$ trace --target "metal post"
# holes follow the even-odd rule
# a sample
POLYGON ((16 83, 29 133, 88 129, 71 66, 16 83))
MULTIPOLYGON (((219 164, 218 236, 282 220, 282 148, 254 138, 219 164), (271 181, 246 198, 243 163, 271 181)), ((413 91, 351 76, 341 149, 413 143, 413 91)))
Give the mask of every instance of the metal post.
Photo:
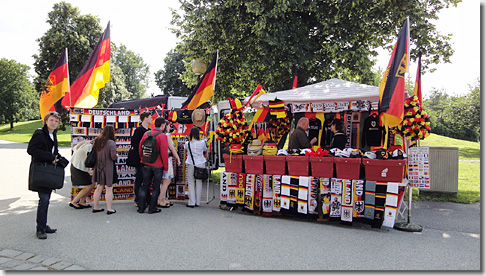
MULTIPOLYGON (((412 188, 410 184, 410 182, 407 186, 408 190, 409 188, 408 207, 408 211, 407 222, 404 222, 396 223, 394 227, 398 230, 410 232, 420 232, 424 229, 423 228, 422 226, 411 222, 411 218, 412 200, 412 188)), ((409 144, 407 139, 405 144, 405 148, 407 152, 407 159, 408 157, 408 150, 409 144)), ((419 143, 418 146, 420 145, 419 143)))

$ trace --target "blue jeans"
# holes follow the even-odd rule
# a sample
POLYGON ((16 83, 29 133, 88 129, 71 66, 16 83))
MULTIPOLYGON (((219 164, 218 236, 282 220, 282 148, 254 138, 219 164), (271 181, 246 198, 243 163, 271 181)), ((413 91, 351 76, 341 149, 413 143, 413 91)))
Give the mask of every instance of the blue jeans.
POLYGON ((144 211, 146 207, 147 196, 150 196, 150 185, 153 189, 152 191, 152 195, 150 199, 149 212, 157 210, 157 203, 158 197, 160 193, 160 186, 162 179, 164 168, 162 167, 158 167, 146 165, 143 168, 143 182, 141 186, 139 196, 140 196, 139 205, 139 210, 144 211))
POLYGON ((51 192, 48 193, 38 192, 39 199, 37 211, 37 216, 36 220, 37 224, 36 230, 39 231, 45 232, 45 231, 47 224, 47 219, 48 209, 51 193, 51 192))

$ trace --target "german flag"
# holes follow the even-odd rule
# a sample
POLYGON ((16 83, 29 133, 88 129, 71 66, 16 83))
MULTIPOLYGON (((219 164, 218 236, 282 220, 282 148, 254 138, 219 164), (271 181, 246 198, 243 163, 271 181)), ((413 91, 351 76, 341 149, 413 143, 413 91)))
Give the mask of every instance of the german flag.
POLYGON ((422 101, 421 82, 421 54, 420 52, 419 57, 417 70, 415 86, 414 90, 413 95, 417 96, 421 106, 422 105, 422 101))
POLYGON ((42 118, 50 111, 55 111, 54 105, 60 100, 61 100, 64 95, 69 92, 69 86, 68 63, 68 58, 67 49, 64 50, 49 76, 46 82, 45 87, 41 94, 39 103, 40 113, 42 118))
POLYGON ((293 79, 292 89, 298 88, 297 87, 298 78, 297 71, 297 67, 295 67, 294 80, 293 79))
POLYGON ((408 16, 399 34, 398 39, 395 45, 388 65, 379 89, 380 101, 379 112, 380 110, 383 125, 390 127, 396 126, 402 121, 404 113, 405 74, 408 70, 409 48, 409 19, 408 16))
POLYGON ((213 96, 216 77, 217 67, 218 51, 213 58, 213 59, 203 76, 187 99, 182 105, 182 109, 195 109, 205 103, 213 96))
POLYGON ((108 22, 108 26, 101 36, 100 40, 97 43, 91 56, 77 77, 77 78, 71 86, 71 92, 66 94, 61 104, 67 109, 70 107, 87 108, 91 108, 97 105, 99 96, 99 89, 104 87, 106 83, 110 80, 110 54, 111 50, 110 45, 110 22, 108 22))

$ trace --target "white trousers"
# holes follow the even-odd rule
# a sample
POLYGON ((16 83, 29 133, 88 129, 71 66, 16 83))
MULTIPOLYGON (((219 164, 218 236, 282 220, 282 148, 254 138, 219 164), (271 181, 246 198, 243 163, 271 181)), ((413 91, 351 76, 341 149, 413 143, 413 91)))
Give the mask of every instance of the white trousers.
MULTIPOLYGON (((188 194, 189 198, 188 203, 189 206, 200 205, 202 190, 202 180, 194 178, 194 165, 186 164, 186 177, 188 188, 188 194)), ((203 164, 196 164, 197 167, 205 167, 205 163, 201 163, 203 164)))

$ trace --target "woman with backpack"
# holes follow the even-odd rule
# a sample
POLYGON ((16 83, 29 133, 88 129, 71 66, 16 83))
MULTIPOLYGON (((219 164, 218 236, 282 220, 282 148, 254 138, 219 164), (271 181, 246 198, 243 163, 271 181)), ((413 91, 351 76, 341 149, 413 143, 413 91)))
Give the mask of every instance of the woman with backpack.
POLYGON ((92 182, 97 185, 94 195, 94 206, 92 212, 95 213, 104 211, 105 210, 99 207, 99 201, 104 188, 106 187, 105 201, 106 201, 108 215, 116 213, 116 210, 112 209, 113 191, 113 183, 117 183, 117 174, 115 164, 117 159, 115 139, 115 131, 113 126, 107 124, 101 133, 94 141, 93 149, 97 152, 96 164, 93 170, 92 182))
POLYGON ((189 141, 186 142, 184 148, 187 152, 186 165, 186 177, 188 185, 188 194, 189 198, 188 203, 186 206, 191 208, 200 206, 201 197, 202 191, 202 180, 198 179, 195 179, 194 174, 195 167, 205 168, 206 158, 205 160, 204 154, 207 150, 206 139, 200 139, 200 131, 198 127, 192 127, 190 131, 189 137, 189 141))

